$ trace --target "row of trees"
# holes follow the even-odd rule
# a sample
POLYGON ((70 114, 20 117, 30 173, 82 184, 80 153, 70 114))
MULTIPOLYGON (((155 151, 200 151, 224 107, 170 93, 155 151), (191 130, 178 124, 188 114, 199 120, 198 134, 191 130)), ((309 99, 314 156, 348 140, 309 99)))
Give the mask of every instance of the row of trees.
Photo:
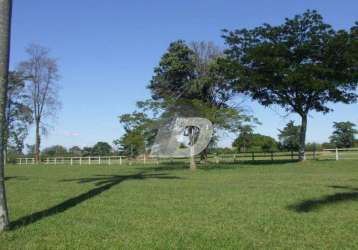
MULTIPOLYGON (((301 129, 299 125, 295 125, 293 121, 291 121, 281 130, 279 130, 278 141, 271 137, 255 133, 253 131, 252 127, 246 126, 241 129, 240 134, 231 145, 241 152, 256 151, 262 151, 266 152, 279 150, 284 151, 295 151, 299 150, 300 144, 300 133, 301 129)), ((347 148, 358 147, 358 139, 354 136, 358 134, 358 130, 355 129, 356 125, 351 122, 347 121, 345 122, 334 122, 333 128, 334 128, 333 134, 330 137, 330 141, 321 144, 317 143, 308 143, 305 145, 305 149, 311 151, 336 148, 347 148)))
POLYGON ((112 155, 116 153, 112 147, 111 145, 106 142, 97 142, 94 146, 90 147, 84 147, 82 148, 78 146, 74 146, 68 149, 65 147, 60 145, 56 145, 49 147, 46 148, 42 150, 41 155, 43 157, 60 157, 71 156, 75 157, 84 156, 108 156, 112 155))
MULTIPOLYGON (((215 136, 208 148, 217 142, 218 131, 237 132, 256 121, 240 105, 239 96, 247 96, 265 106, 278 105, 288 112, 301 116, 301 123, 298 129, 298 147, 300 160, 304 160, 308 114, 312 111, 327 113, 332 111, 329 104, 338 102, 349 104, 357 101, 358 67, 358 22, 349 30, 336 30, 326 23, 318 12, 309 10, 302 14, 286 20, 282 25, 274 26, 267 24, 251 29, 225 30, 223 35, 227 48, 223 51, 211 43, 199 42, 188 44, 181 40, 171 43, 167 51, 162 57, 158 65, 154 70, 154 74, 148 87, 152 95, 150 100, 138 102, 138 110, 131 114, 121 115, 120 120, 124 125, 125 133, 117 142, 125 151, 144 152, 153 139, 158 126, 178 117, 204 117, 213 122, 215 136)), ((273 141, 269 138, 260 137, 268 146, 273 147, 273 141)), ((188 127, 188 135, 198 133, 197 129, 188 127)), ((202 158, 206 158, 207 150, 203 151, 202 158)), ((189 136, 194 140, 196 136, 189 136)))

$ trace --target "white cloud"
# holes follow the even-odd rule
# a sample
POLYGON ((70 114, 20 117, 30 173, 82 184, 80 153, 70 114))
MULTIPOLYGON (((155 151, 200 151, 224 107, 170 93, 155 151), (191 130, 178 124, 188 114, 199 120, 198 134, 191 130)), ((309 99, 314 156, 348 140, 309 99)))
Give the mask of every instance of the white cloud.
POLYGON ((80 136, 80 133, 75 131, 64 131, 63 134, 63 136, 70 137, 76 137, 80 136))

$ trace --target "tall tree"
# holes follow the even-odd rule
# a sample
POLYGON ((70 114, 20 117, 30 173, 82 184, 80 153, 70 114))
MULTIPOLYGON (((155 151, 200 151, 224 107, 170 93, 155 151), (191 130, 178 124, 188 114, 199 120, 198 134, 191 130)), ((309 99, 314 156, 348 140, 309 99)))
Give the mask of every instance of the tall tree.
POLYGON ((285 150, 291 151, 295 151, 299 149, 300 147, 300 133, 301 129, 300 126, 295 125, 293 120, 287 123, 287 125, 281 130, 279 130, 279 135, 278 135, 280 143, 281 148, 285 150))
MULTIPOLYGON (((221 54, 219 50, 211 43, 193 43, 190 48, 184 41, 177 41, 170 44, 168 50, 162 57, 158 65, 154 71, 154 75, 148 87, 151 91, 153 101, 159 103, 162 110, 162 117, 166 118, 181 117, 202 117, 211 121, 216 129, 232 130, 238 128, 241 124, 248 116, 244 116, 238 108, 229 106, 228 103, 233 95, 228 81, 223 78, 217 64, 217 60, 221 54)), ((190 145, 194 145, 194 141, 199 130, 194 127, 189 127, 186 132, 190 139, 190 145)), ((192 170, 196 168, 193 154, 190 161, 192 170)))
POLYGON ((221 61, 227 76, 232 82, 237 91, 245 93, 265 106, 278 105, 290 112, 297 113, 301 118, 300 144, 299 151, 300 160, 304 159, 308 112, 313 111, 326 113, 332 110, 327 105, 331 102, 335 103, 340 102, 348 104, 357 101, 356 89, 358 80, 358 25, 353 27, 348 31, 342 30, 336 31, 329 25, 323 22, 322 16, 315 11, 309 10, 301 15, 297 15, 292 19, 286 19, 284 24, 276 26, 266 24, 250 30, 242 29, 230 32, 224 31, 224 39, 229 47, 226 53, 227 59, 221 61))
POLYGON ((27 89, 30 97, 29 105, 33 113, 33 118, 35 125, 35 158, 37 162, 40 160, 40 156, 41 134, 45 133, 47 129, 46 118, 55 116, 60 104, 58 97, 58 86, 57 82, 59 78, 58 71, 57 61, 49 56, 49 49, 34 44, 29 46, 26 50, 29 57, 28 60, 21 62, 18 69, 26 76, 27 82, 27 89))
POLYGON ((358 134, 358 130, 355 129, 356 125, 353 123, 348 121, 346 122, 334 122, 334 131, 331 137, 330 138, 331 143, 335 144, 336 147, 341 148, 349 148, 353 147, 355 140, 355 135, 358 134))
POLYGON ((4 152, 6 145, 5 146, 6 128, 6 123, 5 119, 7 92, 8 75, 9 67, 10 41, 11 22, 12 6, 12 0, 0 0, 0 67, 0 231, 2 231, 7 227, 9 222, 7 206, 5 190, 4 164, 4 152))

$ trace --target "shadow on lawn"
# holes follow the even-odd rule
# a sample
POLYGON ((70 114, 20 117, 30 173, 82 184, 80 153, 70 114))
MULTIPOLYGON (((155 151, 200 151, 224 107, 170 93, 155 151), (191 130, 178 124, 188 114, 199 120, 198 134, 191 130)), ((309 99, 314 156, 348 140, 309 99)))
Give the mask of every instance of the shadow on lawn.
POLYGON ((74 179, 67 179, 61 181, 68 182, 77 182, 81 184, 85 183, 89 183, 93 182, 95 184, 95 188, 89 190, 89 191, 68 199, 56 205, 41 211, 36 212, 26 216, 20 218, 10 223, 10 230, 14 230, 14 229, 34 223, 42 219, 61 213, 86 201, 100 194, 125 181, 132 180, 159 179, 182 179, 179 177, 173 176, 169 176, 166 174, 147 174, 143 172, 139 172, 141 173, 130 175, 96 175, 95 177, 74 179))
POLYGON ((7 181, 12 180, 14 179, 19 180, 28 180, 28 178, 20 176, 8 176, 4 178, 6 182, 7 181))
POLYGON ((296 212, 301 213, 305 213, 320 209, 321 207, 348 201, 358 201, 358 188, 354 188, 346 186, 329 186, 330 188, 341 189, 345 189, 350 191, 352 192, 340 192, 332 195, 328 195, 318 199, 314 199, 306 200, 294 205, 288 207, 288 209, 293 210, 296 212))
MULTIPOLYGON (((204 163, 197 163, 197 168, 201 170, 206 170, 227 169, 235 169, 243 167, 256 166, 275 165, 280 164, 295 163, 299 161, 297 160, 262 160, 260 161, 246 161, 228 162, 212 163, 214 162, 204 163)), ((189 163, 179 162, 171 162, 163 162, 156 166, 151 165, 147 167, 137 167, 136 170, 150 170, 156 171, 179 170, 184 170, 189 169, 189 163)))

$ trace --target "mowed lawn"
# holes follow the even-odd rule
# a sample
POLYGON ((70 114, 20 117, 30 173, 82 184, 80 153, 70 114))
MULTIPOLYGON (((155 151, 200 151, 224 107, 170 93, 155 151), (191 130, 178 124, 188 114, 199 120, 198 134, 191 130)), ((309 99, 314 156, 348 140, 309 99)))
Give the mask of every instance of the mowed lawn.
POLYGON ((307 248, 326 249, 358 248, 358 161, 308 161, 303 163, 211 165, 192 172, 178 165, 87 166, 33 166, 29 167, 9 166, 6 170, 6 183, 10 215, 12 222, 10 231, 0 234, 0 249, 242 249, 258 248, 275 249, 303 249, 307 248))

